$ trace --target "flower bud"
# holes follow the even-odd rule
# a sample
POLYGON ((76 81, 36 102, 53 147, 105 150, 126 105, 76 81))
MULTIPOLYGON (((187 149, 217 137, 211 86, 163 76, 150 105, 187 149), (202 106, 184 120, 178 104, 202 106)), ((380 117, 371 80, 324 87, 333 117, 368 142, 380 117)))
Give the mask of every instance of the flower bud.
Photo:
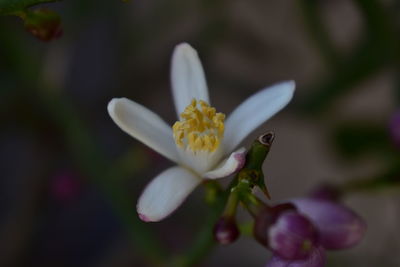
POLYGON ((253 230, 255 239, 269 249, 268 234, 268 229, 274 224, 281 213, 285 211, 291 211, 289 210, 295 211, 296 209, 294 205, 290 203, 283 203, 285 204, 280 204, 273 207, 266 207, 263 211, 259 213, 255 221, 253 230))
POLYGON ((345 206, 330 201, 307 198, 296 199, 291 202, 297 207, 299 212, 305 215, 310 219, 317 229, 319 233, 319 240, 322 246, 327 249, 344 249, 352 246, 358 243, 364 236, 366 229, 366 225, 362 218, 345 206))
POLYGON ((59 38, 62 34, 61 21, 59 15, 53 11, 47 9, 39 8, 41 9, 29 10, 21 14, 20 16, 24 21, 25 25, 25 29, 37 38, 43 41, 48 41, 59 38))
POLYGON ((221 217, 215 225, 214 228, 214 232, 213 230, 215 240, 219 243, 225 245, 232 243, 237 239, 239 235, 239 231, 235 221, 233 218, 223 217, 221 217))
POLYGON ((306 217, 295 211, 288 211, 282 213, 275 222, 275 224, 270 227, 268 231, 268 239, 270 248, 278 255, 282 258, 295 260, 298 259, 304 259, 308 257, 316 245, 317 239, 317 232, 313 225, 306 217))
POLYGON ((311 252, 308 258, 301 260, 289 260, 282 258, 278 255, 275 254, 271 259, 266 265, 265 267, 321 267, 325 265, 326 258, 324 249, 321 247, 315 247, 311 252))
POLYGON ((254 235, 257 240, 268 248, 274 251, 278 255, 283 258, 290 259, 303 259, 309 256, 317 241, 317 233, 312 223, 304 216, 298 213, 293 205, 289 203, 285 203, 272 207, 267 207, 264 211, 260 213, 256 219, 254 227, 254 235))

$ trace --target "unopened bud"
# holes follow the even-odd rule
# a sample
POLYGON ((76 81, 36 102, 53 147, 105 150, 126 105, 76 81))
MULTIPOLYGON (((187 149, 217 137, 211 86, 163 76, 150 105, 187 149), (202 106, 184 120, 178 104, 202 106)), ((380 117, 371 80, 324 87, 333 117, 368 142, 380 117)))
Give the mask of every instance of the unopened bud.
POLYGON ((233 218, 223 217, 221 217, 217 222, 214 227, 214 232, 213 230, 215 240, 221 244, 226 245, 234 242, 239 236, 239 231, 235 221, 233 218))
POLYGON ((255 220, 254 227, 254 231, 253 229, 255 239, 262 244, 268 248, 269 248, 268 239, 268 233, 267 235, 268 230, 276 221, 281 213, 285 211, 295 211, 296 209, 294 205, 290 203, 283 203, 285 204, 280 204, 273 207, 266 206, 264 210, 260 212, 255 220))
POLYGON ((300 213, 305 215, 310 219, 317 229, 319 233, 319 240, 322 246, 327 249, 344 249, 352 246, 361 241, 366 231, 366 224, 361 217, 348 208, 340 204, 330 201, 313 199, 311 198, 294 199, 292 202, 297 208, 300 213))
POLYGON ((32 34, 37 38, 43 41, 48 41, 59 38, 62 34, 61 21, 59 15, 55 12, 48 9, 37 9, 33 10, 29 10, 25 12, 20 14, 20 16, 24 21, 25 25, 25 29, 32 34))
POLYGON ((286 203, 271 207, 266 208, 256 219, 254 227, 254 235, 257 240, 282 258, 291 260, 304 259, 308 257, 316 245, 317 239, 317 232, 313 224, 304 216, 298 212, 293 204, 289 203, 286 203))
POLYGON ((278 255, 282 258, 294 260, 307 258, 313 250, 316 245, 317 239, 317 232, 313 224, 306 217, 295 211, 288 211, 282 213, 278 218, 275 224, 270 227, 268 231, 268 235, 269 247, 278 255))

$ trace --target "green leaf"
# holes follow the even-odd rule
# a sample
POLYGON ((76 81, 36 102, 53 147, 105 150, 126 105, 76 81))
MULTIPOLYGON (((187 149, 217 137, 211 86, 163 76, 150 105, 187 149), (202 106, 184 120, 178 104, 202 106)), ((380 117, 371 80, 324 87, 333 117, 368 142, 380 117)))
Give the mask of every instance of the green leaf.
POLYGON ((35 5, 43 3, 47 3, 60 1, 62 0, 0 0, 0 15, 9 15, 35 5))

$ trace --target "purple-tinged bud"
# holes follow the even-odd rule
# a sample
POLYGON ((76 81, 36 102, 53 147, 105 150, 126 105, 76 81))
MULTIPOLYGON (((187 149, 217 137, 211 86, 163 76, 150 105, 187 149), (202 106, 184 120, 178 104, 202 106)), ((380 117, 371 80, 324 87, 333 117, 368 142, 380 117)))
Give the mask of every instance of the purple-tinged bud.
POLYGON ((321 247, 317 247, 312 250, 312 251, 309 257, 305 259, 301 260, 289 260, 281 258, 280 256, 275 254, 271 259, 266 265, 265 267, 322 267, 324 266, 326 261, 325 252, 323 248, 321 247))
POLYGON ((335 202, 339 201, 340 196, 340 192, 338 188, 336 186, 329 184, 322 184, 312 190, 309 194, 310 198, 322 200, 327 200, 335 202))
POLYGON ((400 148, 400 111, 397 111, 392 117, 389 124, 389 129, 391 137, 395 145, 399 148, 400 148))
POLYGON ((43 41, 48 41, 56 39, 60 37, 63 32, 61 26, 61 20, 59 15, 55 12, 48 9, 40 8, 33 10, 28 10, 25 12, 20 14, 20 16, 24 21, 25 25, 25 29, 37 38, 43 41))
POLYGON ((239 237, 239 231, 235 221, 233 218, 221 217, 217 222, 214 227, 214 228, 213 232, 215 240, 219 243, 225 245, 232 243, 239 237))
POLYGON ((306 217, 295 211, 286 211, 279 216, 274 225, 271 226, 268 231, 268 235, 269 247, 278 255, 282 258, 295 260, 296 259, 304 259, 308 257, 316 245, 318 234, 313 224, 306 217))
POLYGON ((319 200, 308 198, 301 199, 296 199, 291 202, 297 207, 299 212, 305 215, 310 219, 317 229, 319 233, 319 241, 324 248, 329 249, 344 249, 355 245, 360 242, 364 235, 367 227, 366 224, 361 217, 348 208, 340 204, 324 200, 319 200))
POLYGON ((271 207, 266 207, 263 211, 259 213, 255 221, 253 230, 255 239, 269 249, 268 230, 276 221, 282 212, 289 211, 295 211, 296 209, 294 205, 290 203, 284 203, 271 207))
POLYGON ((278 255, 283 258, 292 259, 303 259, 309 256, 317 241, 317 232, 312 223, 304 216, 297 212, 293 204, 285 203, 272 207, 268 207, 257 216, 254 227, 254 235, 257 240, 268 248, 274 251, 278 255))

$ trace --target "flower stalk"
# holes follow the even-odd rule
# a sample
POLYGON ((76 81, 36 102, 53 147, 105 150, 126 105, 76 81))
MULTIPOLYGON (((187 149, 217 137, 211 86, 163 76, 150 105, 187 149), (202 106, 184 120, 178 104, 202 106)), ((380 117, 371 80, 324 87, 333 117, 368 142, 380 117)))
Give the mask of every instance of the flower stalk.
POLYGON ((228 244, 234 242, 237 238, 239 234, 239 231, 235 221, 236 211, 239 203, 241 203, 255 219, 261 211, 265 209, 268 206, 251 192, 256 185, 262 190, 269 199, 270 195, 264 182, 264 176, 262 170, 262 166, 274 139, 274 132, 269 132, 262 135, 254 141, 249 151, 246 156, 246 162, 243 168, 239 172, 236 177, 234 186, 230 190, 229 196, 223 213, 221 217, 215 225, 214 230, 214 236, 217 241, 222 244, 228 244))

